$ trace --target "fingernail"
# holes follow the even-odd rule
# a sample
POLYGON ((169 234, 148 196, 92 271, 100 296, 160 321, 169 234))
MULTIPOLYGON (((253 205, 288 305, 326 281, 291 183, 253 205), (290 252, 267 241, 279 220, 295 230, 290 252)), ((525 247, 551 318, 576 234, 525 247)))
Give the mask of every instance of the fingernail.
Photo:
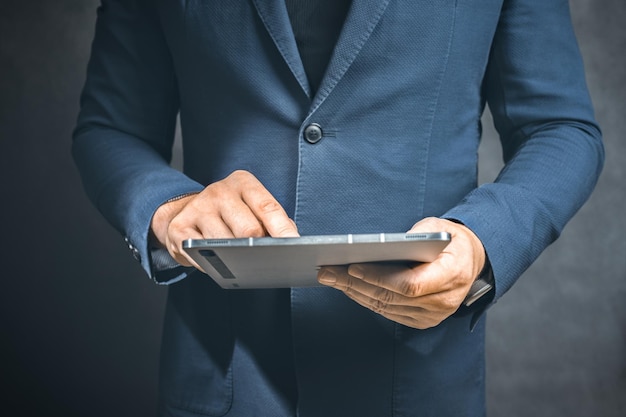
POLYGON ((322 269, 318 276, 318 281, 322 284, 331 286, 335 284, 337 280, 337 276, 333 272, 328 269, 322 269))
POLYGON ((361 279, 364 277, 364 272, 362 267, 354 264, 349 266, 348 271, 349 275, 350 275, 356 278, 361 279))

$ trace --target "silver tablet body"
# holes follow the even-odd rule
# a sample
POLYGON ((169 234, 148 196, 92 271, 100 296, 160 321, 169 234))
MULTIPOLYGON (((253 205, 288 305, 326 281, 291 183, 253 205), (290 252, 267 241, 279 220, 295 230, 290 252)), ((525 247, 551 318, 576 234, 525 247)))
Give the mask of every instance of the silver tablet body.
POLYGON ((223 288, 229 289, 240 288, 275 288, 318 286, 317 271, 322 266, 372 262, 430 262, 435 260, 450 240, 450 235, 444 232, 410 234, 394 233, 330 235, 307 236, 292 238, 282 238, 204 239, 196 240, 190 239, 183 242, 183 249, 223 288))

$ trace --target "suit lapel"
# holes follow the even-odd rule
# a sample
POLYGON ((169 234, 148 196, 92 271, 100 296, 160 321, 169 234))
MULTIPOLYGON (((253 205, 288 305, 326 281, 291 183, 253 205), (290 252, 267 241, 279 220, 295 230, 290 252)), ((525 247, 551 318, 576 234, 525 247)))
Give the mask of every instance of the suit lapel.
POLYGON ((323 79, 312 104, 310 113, 314 112, 328 96, 346 72, 370 36, 384 12, 390 0, 353 0, 345 22, 323 79))
MULTIPOLYGON (((384 12, 390 0, 353 0, 341 33, 323 79, 313 101, 310 112, 314 112, 327 97, 348 69, 370 36, 384 12)), ((252 0, 266 28, 281 54, 307 96, 311 97, 311 91, 303 65, 298 50, 284 0, 252 0)), ((322 26, 319 30, 323 30, 322 26)))
POLYGON ((311 97, 311 92, 307 77, 300 57, 284 0, 252 0, 266 28, 281 54, 307 96, 311 97))

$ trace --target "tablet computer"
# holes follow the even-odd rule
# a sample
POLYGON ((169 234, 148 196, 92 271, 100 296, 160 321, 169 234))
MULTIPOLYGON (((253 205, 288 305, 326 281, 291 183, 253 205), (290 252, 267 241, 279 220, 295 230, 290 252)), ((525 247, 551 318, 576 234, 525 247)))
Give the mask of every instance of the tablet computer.
POLYGON ((324 266, 371 262, 432 262, 450 241, 450 235, 445 232, 411 234, 399 233, 325 235, 284 238, 273 238, 269 237, 225 239, 190 239, 183 242, 183 249, 200 265, 202 269, 222 287, 227 289, 244 288, 283 288, 317 286, 317 273, 320 267, 324 266))

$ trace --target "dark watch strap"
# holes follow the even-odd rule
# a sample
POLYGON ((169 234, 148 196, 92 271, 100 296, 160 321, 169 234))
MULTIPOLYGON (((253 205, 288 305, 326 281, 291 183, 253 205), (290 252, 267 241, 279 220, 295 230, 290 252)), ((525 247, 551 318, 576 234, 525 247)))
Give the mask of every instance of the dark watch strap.
POLYGON ((487 260, 487 262, 481 273, 477 278, 472 285, 468 294, 464 300, 462 305, 469 306, 486 294, 494 287, 494 281, 493 272, 490 264, 487 260))

